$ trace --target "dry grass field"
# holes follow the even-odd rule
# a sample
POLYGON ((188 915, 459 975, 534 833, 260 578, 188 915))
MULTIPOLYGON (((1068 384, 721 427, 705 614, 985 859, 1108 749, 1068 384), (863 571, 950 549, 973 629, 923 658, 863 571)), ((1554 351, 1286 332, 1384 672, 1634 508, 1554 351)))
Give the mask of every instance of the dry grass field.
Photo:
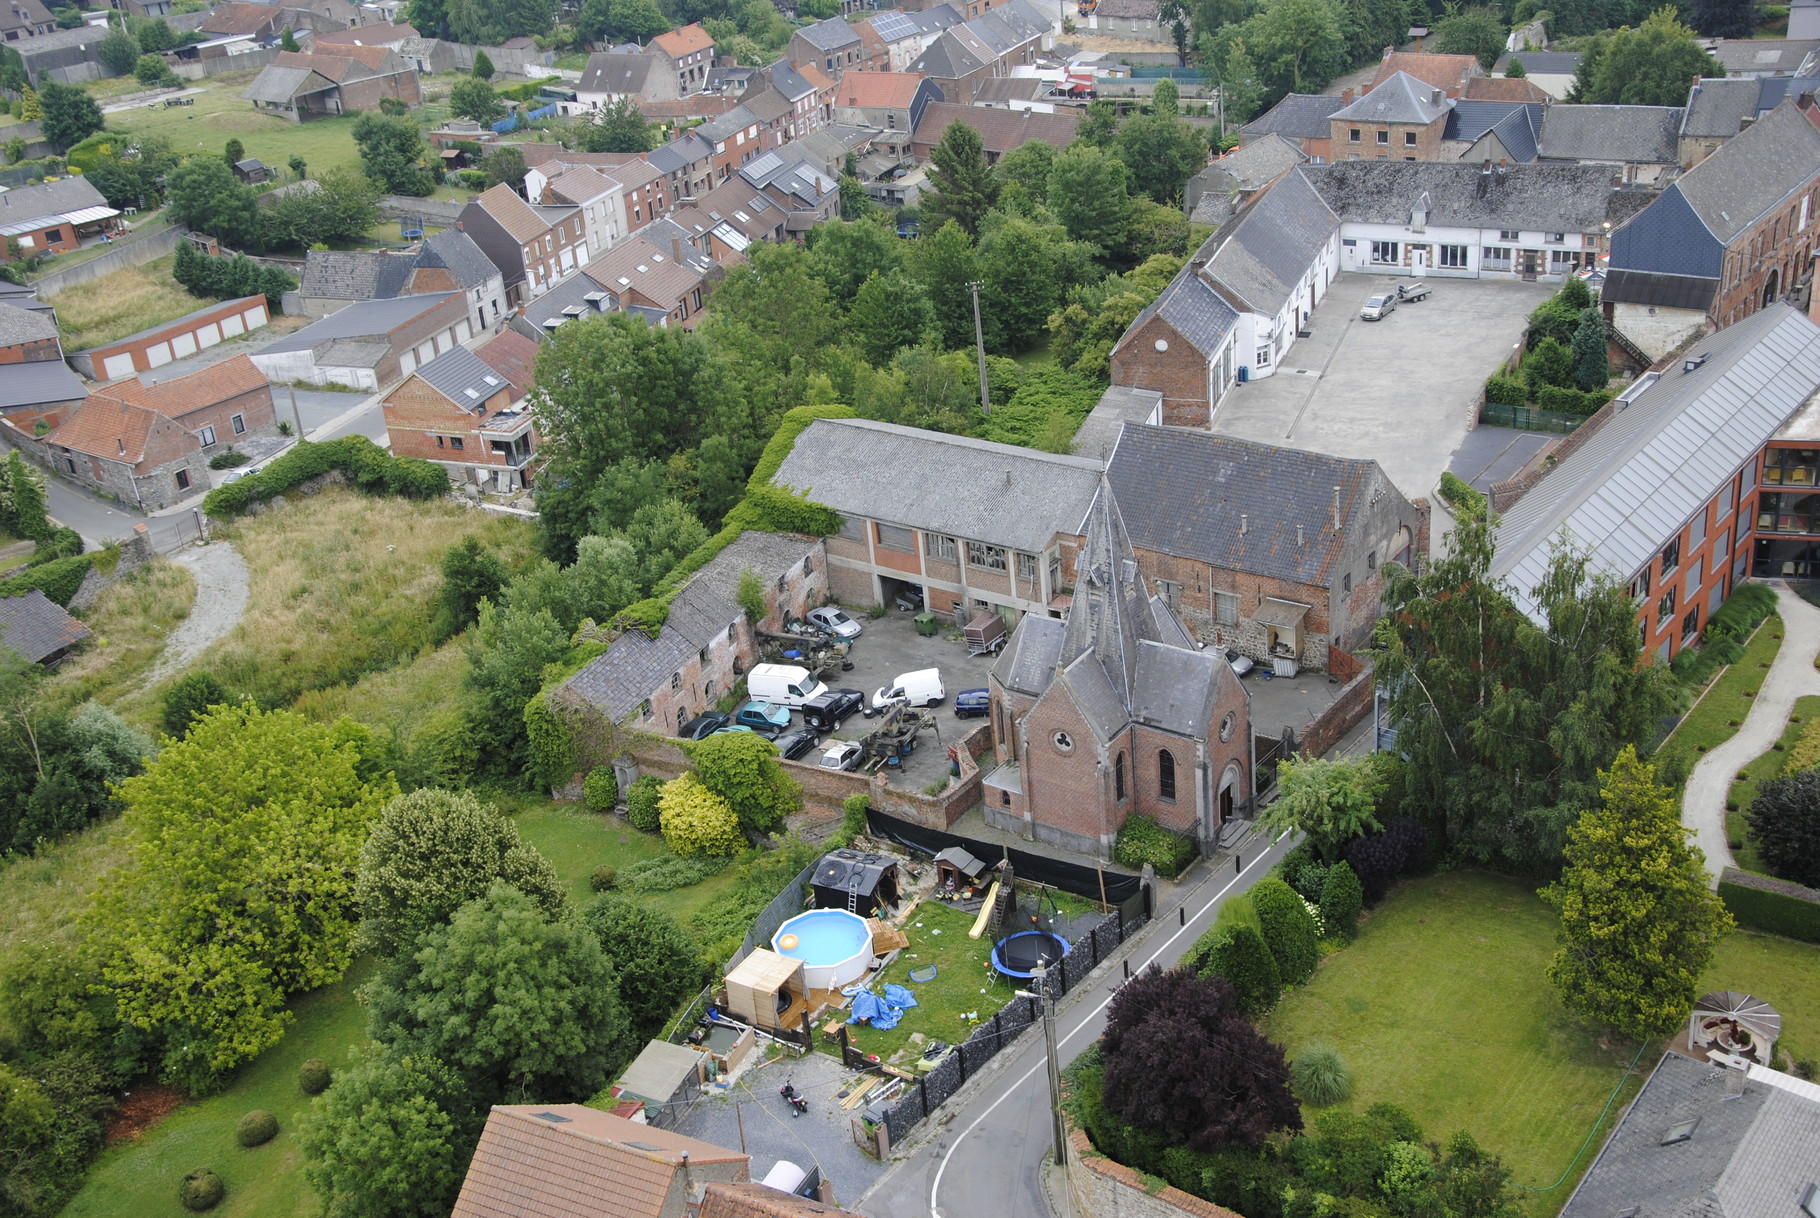
POLYGON ((168 257, 111 273, 62 291, 53 298, 66 349, 79 350, 101 345, 181 316, 215 302, 212 298, 195 298, 179 287, 170 275, 174 259, 168 257))
POLYGON ((93 640, 57 668, 49 682, 49 695, 58 702, 72 706, 91 698, 108 705, 130 720, 149 726, 157 720, 154 700, 137 687, 157 659, 171 631, 190 614, 196 587, 188 571, 162 556, 103 592, 92 607, 81 615, 94 634, 93 640))

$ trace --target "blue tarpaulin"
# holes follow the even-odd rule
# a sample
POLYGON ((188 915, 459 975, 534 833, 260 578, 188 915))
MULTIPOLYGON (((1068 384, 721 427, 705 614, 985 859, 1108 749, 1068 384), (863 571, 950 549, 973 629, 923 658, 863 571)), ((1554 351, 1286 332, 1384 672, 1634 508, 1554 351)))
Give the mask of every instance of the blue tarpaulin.
POLYGON ((894 1006, 905 1009, 912 1008, 918 1005, 912 991, 905 987, 889 983, 885 988, 885 1001, 894 1006))
POLYGON ((852 1006, 847 1023, 851 1025, 867 1022, 877 1030, 889 1030, 895 1028, 902 1018, 904 1008, 917 1006, 912 990, 896 985, 887 985, 883 1000, 866 989, 852 995, 852 1006))

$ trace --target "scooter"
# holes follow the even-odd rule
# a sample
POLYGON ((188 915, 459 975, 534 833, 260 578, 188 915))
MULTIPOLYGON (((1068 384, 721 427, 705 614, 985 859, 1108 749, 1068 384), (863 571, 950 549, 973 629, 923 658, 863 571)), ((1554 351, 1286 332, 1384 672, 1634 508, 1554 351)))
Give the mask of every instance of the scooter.
POLYGON ((780 1088, 780 1094, 793 1110, 793 1117, 808 1113, 808 1104, 806 1099, 796 1091, 792 1082, 787 1080, 780 1088))

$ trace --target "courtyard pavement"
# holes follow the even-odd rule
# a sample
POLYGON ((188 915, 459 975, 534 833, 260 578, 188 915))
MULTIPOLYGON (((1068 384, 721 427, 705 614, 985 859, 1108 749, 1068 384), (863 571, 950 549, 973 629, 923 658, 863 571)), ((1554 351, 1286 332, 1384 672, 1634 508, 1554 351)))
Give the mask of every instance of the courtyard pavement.
POLYGON ((1694 832, 1695 844, 1703 851, 1711 883, 1716 887, 1725 867, 1734 865, 1726 830, 1726 803, 1734 776, 1779 741, 1798 697, 1820 694, 1820 673, 1813 664, 1820 649, 1820 610, 1779 582, 1767 584, 1778 593, 1777 611, 1781 616, 1785 632, 1781 647, 1742 725, 1731 738, 1710 751, 1695 765, 1684 788, 1681 823, 1694 832))
POLYGON ((1440 478, 1474 426, 1477 399, 1484 382, 1520 340, 1528 313, 1555 291, 1553 285, 1506 280, 1428 279, 1434 295, 1420 304, 1405 304, 1379 323, 1359 320, 1358 310, 1366 297, 1394 286, 1396 278, 1347 272, 1336 278, 1310 320, 1311 337, 1299 339, 1287 352, 1274 376, 1234 387, 1212 418, 1212 432, 1345 457, 1375 459, 1405 496, 1434 498, 1440 478))

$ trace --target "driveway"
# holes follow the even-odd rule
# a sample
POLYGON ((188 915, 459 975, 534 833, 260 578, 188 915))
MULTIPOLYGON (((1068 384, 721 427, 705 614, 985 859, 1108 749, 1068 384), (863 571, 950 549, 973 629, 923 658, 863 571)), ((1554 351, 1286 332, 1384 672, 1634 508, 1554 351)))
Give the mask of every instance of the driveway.
POLYGON ((1338 276, 1310 320, 1311 337, 1298 340, 1283 358, 1275 376, 1234 387, 1211 420, 1213 432, 1339 456, 1374 458, 1406 496, 1434 498, 1438 481, 1476 421, 1476 400, 1485 380, 1520 340, 1527 314, 1554 292, 1550 285, 1501 280, 1428 280, 1435 292, 1426 302, 1404 305, 1381 322, 1362 322, 1357 315, 1365 297, 1394 285, 1392 277, 1351 273, 1338 276))

